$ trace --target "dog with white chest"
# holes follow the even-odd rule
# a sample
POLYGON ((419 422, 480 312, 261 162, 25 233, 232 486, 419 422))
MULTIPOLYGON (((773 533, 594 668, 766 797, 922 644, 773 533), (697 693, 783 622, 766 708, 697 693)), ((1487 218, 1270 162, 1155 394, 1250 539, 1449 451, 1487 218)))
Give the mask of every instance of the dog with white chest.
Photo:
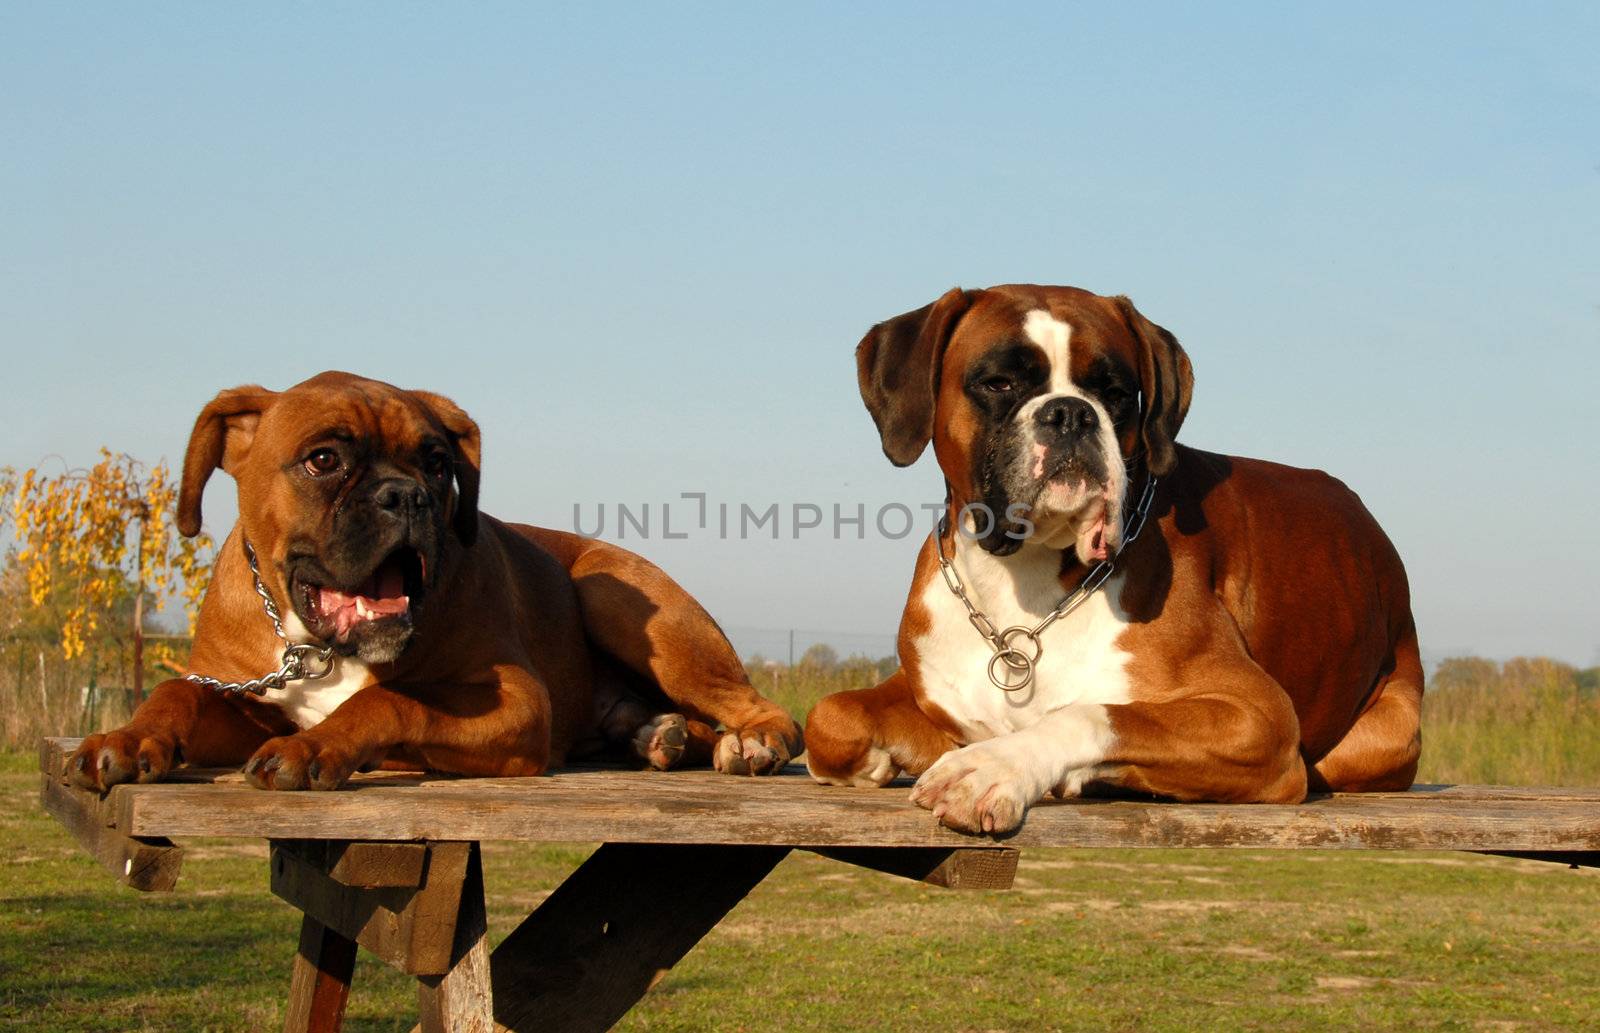
POLYGON ((1018 828, 1028 808, 1051 794, 1074 795, 1089 787, 1130 790, 1186 800, 1299 801, 1310 789, 1373 790, 1409 786, 1417 763, 1422 674, 1404 569, 1390 542, 1352 491, 1323 473, 1193 450, 1175 442, 1194 388, 1191 362, 1173 335, 1149 321, 1127 300, 1070 288, 1012 285, 974 291, 952 290, 934 303, 872 327, 856 351, 861 392, 891 462, 908 466, 931 442, 948 486, 947 516, 920 554, 899 637, 901 669, 879 686, 828 696, 811 712, 806 733, 810 771, 824 784, 883 785, 903 771, 919 776, 912 798, 954 829, 1001 834, 1018 828))

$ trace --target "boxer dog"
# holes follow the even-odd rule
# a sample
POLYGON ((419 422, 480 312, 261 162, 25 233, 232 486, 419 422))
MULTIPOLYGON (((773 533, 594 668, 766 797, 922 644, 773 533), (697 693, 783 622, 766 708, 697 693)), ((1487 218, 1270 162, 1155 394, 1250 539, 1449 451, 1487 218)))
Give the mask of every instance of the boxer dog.
POLYGON ((274 789, 335 789, 354 771, 384 763, 480 776, 534 776, 609 742, 629 747, 656 768, 699 759, 725 772, 759 774, 779 770, 800 748, 799 728, 778 706, 757 694, 720 629, 688 594, 648 561, 617 547, 564 532, 502 522, 479 512, 480 433, 466 413, 442 396, 330 371, 280 393, 251 385, 221 392, 197 418, 185 457, 176 523, 183 534, 200 532, 202 488, 218 465, 237 481, 240 519, 222 546, 200 613, 187 677, 162 682, 124 728, 87 737, 67 764, 72 781, 90 789, 159 779, 181 760, 202 766, 241 765, 253 786, 274 789))
POLYGON ((1008 833, 1041 798, 1111 788, 1191 801, 1299 802, 1312 790, 1398 790, 1411 785, 1417 765, 1423 678, 1405 574, 1396 551, 1355 494, 1327 474, 1199 451, 1174 443, 1193 393, 1191 362, 1172 334, 1148 321, 1128 300, 1066 287, 1013 285, 950 291, 932 304, 873 326, 856 350, 861 393, 892 463, 908 466, 932 443, 949 491, 947 516, 921 551, 898 639, 900 670, 877 687, 829 695, 810 713, 806 733, 810 772, 823 783, 879 787, 903 771, 919 776, 911 797, 946 825, 966 832, 1008 833))

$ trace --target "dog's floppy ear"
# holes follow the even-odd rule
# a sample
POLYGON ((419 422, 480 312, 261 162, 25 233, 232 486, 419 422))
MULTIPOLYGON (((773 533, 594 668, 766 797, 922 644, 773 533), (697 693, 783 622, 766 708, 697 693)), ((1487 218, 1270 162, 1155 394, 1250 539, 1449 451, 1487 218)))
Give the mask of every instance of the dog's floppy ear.
POLYGON ((256 385, 245 385, 220 392, 202 411, 195 422, 185 455, 178 502, 177 527, 184 536, 192 537, 200 533, 202 522, 201 503, 205 486, 212 472, 218 467, 235 476, 249 449, 261 416, 274 403, 278 393, 256 385))
POLYGON ((855 350, 860 394, 880 433, 884 454, 897 466, 908 466, 920 456, 932 438, 939 372, 947 342, 977 292, 952 288, 934 303, 874 325, 855 350))
POLYGON ((426 406, 447 432, 456 455, 455 471, 458 493, 456 509, 452 519, 453 529, 464 544, 471 545, 476 539, 478 528, 478 505, 481 469, 481 435, 479 427, 460 407, 450 400, 432 392, 418 390, 410 392, 426 406))
POLYGON ((1126 296, 1117 296, 1114 300, 1138 342, 1139 368, 1142 398, 1140 437, 1147 456, 1147 466, 1152 475, 1160 477, 1169 474, 1176 465, 1175 439, 1189 408, 1193 390, 1193 372, 1190 360, 1174 336, 1142 315, 1126 296))

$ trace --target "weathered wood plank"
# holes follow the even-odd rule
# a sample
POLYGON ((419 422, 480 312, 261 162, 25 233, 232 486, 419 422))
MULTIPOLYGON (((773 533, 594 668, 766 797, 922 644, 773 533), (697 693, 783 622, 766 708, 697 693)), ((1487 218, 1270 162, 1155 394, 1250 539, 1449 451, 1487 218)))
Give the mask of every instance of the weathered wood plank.
POLYGON ((274 842, 276 848, 290 852, 343 885, 360 888, 416 887, 421 885, 428 856, 428 845, 420 842, 348 842, 329 840, 284 840, 274 842))
POLYGON ((520 1033, 582 1033, 607 1030, 789 852, 785 847, 632 845, 604 844, 492 953, 495 1021, 520 1033))
POLYGON ((421 1033, 494 1033, 490 965, 480 852, 474 844, 469 854, 453 929, 448 970, 441 975, 419 976, 418 995, 421 1033))
POLYGON ((294 961, 284 1027, 285 1033, 337 1033, 341 1029, 355 964, 357 947, 355 942, 328 928, 308 915, 303 918, 299 947, 294 961))
POLYGON ((1337 796, 1358 799, 1389 798, 1414 798, 1420 795, 1454 799, 1483 799, 1539 801, 1581 801, 1600 802, 1600 787, 1538 787, 1450 784, 1418 784, 1403 792, 1358 794, 1333 794, 1337 796))
POLYGON ((303 856, 303 851, 274 842, 271 854, 271 892, 333 930, 358 943, 403 972, 415 975, 441 975, 451 970, 455 926, 470 856, 477 844, 462 842, 430 843, 421 885, 413 887, 401 886, 362 888, 345 885, 331 878, 325 870, 303 856))
POLYGON ((1021 852, 1013 848, 979 847, 944 848, 912 847, 825 847, 814 850, 820 855, 846 863, 943 887, 958 889, 1009 889, 1013 884, 1021 852))
MULTIPOLYGON (((860 790, 818 786, 799 773, 743 780, 704 772, 658 773, 584 769, 531 779, 459 779, 383 774, 358 778, 349 789, 334 793, 270 793, 247 788, 234 774, 213 784, 169 783, 117 787, 106 800, 111 820, 125 834, 149 837, 200 835, 309 839, 581 841, 756 844, 810 847, 956 847, 994 843, 941 829, 928 813, 910 804, 904 787, 860 790)), ((1034 809, 1024 827, 1004 846, 1344 848, 1592 852, 1600 849, 1600 795, 1592 791, 1459 786, 1420 788, 1410 793, 1327 796, 1293 806, 1181 804, 1112 800, 1051 801, 1034 809)))
MULTIPOLYGON (((800 846, 960 846, 983 842, 941 828, 899 790, 819 789, 785 780, 759 784, 743 781, 713 790, 698 785, 693 793, 667 794, 625 779, 606 786, 571 786, 559 775, 512 788, 473 786, 356 789, 338 794, 273 794, 243 788, 159 786, 122 787, 117 825, 138 836, 244 835, 286 838, 442 839, 766 844, 800 846)), ((1138 803, 1118 801, 1079 801, 1040 805, 1008 846, 1220 846, 1304 848, 1600 850, 1600 805, 1583 801, 1541 802, 1448 799, 1360 799, 1344 797, 1291 806, 1138 803)))
POLYGON ((134 837, 126 835, 112 825, 109 807, 95 794, 73 789, 53 778, 43 777, 41 787, 41 805, 77 839, 86 851, 125 885, 146 892, 164 892, 174 889, 181 870, 183 850, 164 837, 134 837))

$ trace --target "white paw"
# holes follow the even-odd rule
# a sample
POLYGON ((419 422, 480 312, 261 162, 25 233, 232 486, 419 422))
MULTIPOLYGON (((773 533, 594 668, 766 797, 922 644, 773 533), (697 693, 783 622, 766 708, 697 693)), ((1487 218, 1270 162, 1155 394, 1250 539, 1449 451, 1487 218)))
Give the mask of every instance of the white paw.
POLYGON ((963 832, 1002 835, 1016 830, 1021 824, 1029 807, 1042 796, 1033 786, 1034 778, 1012 757, 1003 740, 988 740, 945 754, 919 778, 911 793, 911 801, 931 811, 941 824, 963 832))
POLYGON ((822 784, 862 788, 879 788, 893 780, 901 770, 894 762, 888 751, 877 747, 871 747, 862 766, 846 777, 817 772, 811 765, 809 755, 806 764, 814 780, 822 784))

